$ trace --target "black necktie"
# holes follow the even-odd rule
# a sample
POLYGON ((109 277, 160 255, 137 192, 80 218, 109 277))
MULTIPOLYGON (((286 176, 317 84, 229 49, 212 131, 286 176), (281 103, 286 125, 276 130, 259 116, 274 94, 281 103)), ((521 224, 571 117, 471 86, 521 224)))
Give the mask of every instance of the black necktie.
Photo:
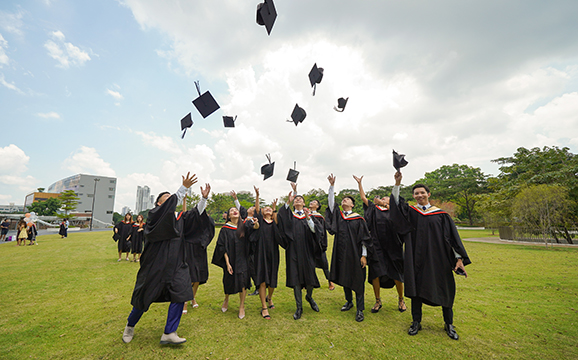
POLYGON ((426 210, 426 206, 422 206, 422 209, 425 211, 426 210))
POLYGON ((297 212, 298 215, 302 215, 304 213, 301 211, 297 211, 297 212))

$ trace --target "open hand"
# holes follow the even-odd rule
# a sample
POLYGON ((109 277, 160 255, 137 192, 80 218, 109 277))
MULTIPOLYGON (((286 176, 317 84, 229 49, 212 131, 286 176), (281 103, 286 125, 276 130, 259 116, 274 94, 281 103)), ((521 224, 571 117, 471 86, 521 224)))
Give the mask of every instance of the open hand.
POLYGON ((211 187, 209 183, 207 183, 205 185, 205 189, 203 189, 202 185, 200 188, 202 197, 206 199, 207 199, 210 193, 211 187))
POLYGON ((190 175, 190 172, 188 172, 186 176, 182 176, 182 185, 186 187, 187 188, 189 188, 197 182, 196 174, 190 175))
POLYGON ((336 178, 333 174, 330 174, 327 179, 328 179, 331 186, 335 186, 334 185, 336 178))
POLYGON ((353 177, 359 185, 360 184, 361 184, 363 177, 364 176, 358 177, 357 178, 354 174, 353 177))

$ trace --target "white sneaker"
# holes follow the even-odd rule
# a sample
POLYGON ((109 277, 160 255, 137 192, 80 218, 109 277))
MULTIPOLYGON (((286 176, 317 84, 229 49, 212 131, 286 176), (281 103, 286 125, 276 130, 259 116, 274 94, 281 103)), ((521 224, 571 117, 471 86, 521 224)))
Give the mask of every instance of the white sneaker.
POLYGON ((180 338, 175 331, 169 334, 163 334, 160 341, 160 344, 181 344, 187 341, 186 340, 185 338, 180 338))
POLYGON ((133 339, 134 333, 134 327, 131 327, 127 325, 125 328, 122 339, 124 341, 122 342, 129 343, 133 339))

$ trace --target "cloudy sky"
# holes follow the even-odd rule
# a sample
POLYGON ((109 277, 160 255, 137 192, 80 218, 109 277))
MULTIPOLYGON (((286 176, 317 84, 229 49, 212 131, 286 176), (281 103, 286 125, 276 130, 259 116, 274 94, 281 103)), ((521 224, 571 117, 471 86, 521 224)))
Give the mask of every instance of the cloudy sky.
POLYGON ((84 1, 60 0, 8 0, 0 2, 0 203, 23 203, 26 194, 70 175, 83 173, 118 177, 115 211, 126 205, 134 209, 137 185, 148 185, 154 194, 179 187, 181 174, 189 170, 197 174, 201 183, 209 182, 215 192, 249 190, 256 184, 266 202, 289 191, 286 174, 296 160, 300 191, 328 187, 327 175, 332 172, 337 176, 337 189, 356 187, 352 174, 363 176, 366 189, 393 183, 392 148, 407 155, 410 164, 404 169, 404 183, 410 183, 440 166, 456 163, 480 167, 487 175, 499 173, 492 159, 513 154, 518 147, 566 146, 578 153, 578 4, 575 0, 526 1, 407 1, 275 0, 278 16, 270 37, 255 21, 255 10, 259 0, 122 0, 84 1), (192 105, 198 79, 202 91, 210 90, 222 108, 204 120, 192 105), (314 62, 326 70, 314 97, 307 76, 314 62), (276 175, 264 182, 259 171, 269 152, 275 162, 276 175), (297 127, 287 121, 296 102, 307 111, 307 119, 297 127), (194 125, 181 140, 180 119, 192 111, 194 125), (222 115, 238 115, 235 129, 224 129, 222 115), (350 97, 344 113, 333 111, 339 97, 350 97))

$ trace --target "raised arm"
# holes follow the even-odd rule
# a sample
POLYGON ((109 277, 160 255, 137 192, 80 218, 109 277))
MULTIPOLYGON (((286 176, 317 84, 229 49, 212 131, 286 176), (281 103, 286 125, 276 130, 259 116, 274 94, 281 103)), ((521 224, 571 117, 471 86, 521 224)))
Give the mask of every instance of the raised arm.
POLYGON ((259 189, 254 186, 255 194, 256 194, 255 201, 255 214, 258 214, 260 212, 259 199, 259 189))
POLYGON ((274 199, 271 205, 273 212, 273 219, 277 224, 277 214, 276 209, 278 198, 274 199))
POLYGON ((333 174, 328 175, 328 180, 330 184, 330 185, 328 193, 328 207, 331 212, 333 212, 333 210, 335 202, 334 185, 336 178, 333 174))
POLYGON ((176 193, 178 200, 178 202, 182 201, 186 194, 186 189, 190 188, 193 185, 198 182, 196 175, 197 174, 190 175, 189 171, 186 176, 182 176, 182 185, 176 193))
POLYGON ((201 193, 202 198, 201 199, 197 205, 197 209, 199 213, 200 214, 201 214, 205 211, 207 203, 208 197, 210 193, 211 188, 209 183, 207 183, 206 182, 204 190, 202 186, 200 187, 201 193))
POLYGON ((397 205, 399 202, 400 187, 402 178, 402 176, 401 172, 398 171, 394 174, 395 184, 392 190, 392 196, 394 197, 394 201, 395 201, 397 205))
POLYGON ((361 199, 366 206, 368 206, 368 199, 367 199, 363 188, 362 183, 363 176, 360 177, 356 177, 354 174, 353 177, 356 181, 358 184, 359 193, 360 195, 361 199))
POLYGON ((238 209, 236 210, 240 210, 240 202, 239 202, 235 191, 233 190, 231 190, 230 195, 233 197, 235 206, 238 209))

